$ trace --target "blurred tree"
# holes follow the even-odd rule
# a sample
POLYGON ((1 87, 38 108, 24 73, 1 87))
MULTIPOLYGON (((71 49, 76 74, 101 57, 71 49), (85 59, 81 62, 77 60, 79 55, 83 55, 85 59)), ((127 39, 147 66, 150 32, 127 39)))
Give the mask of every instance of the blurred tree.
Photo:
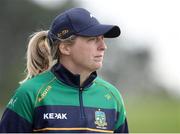
POLYGON ((151 77, 152 73, 150 69, 151 59, 151 53, 149 49, 147 48, 140 48, 129 50, 122 47, 122 46, 127 45, 132 42, 126 42, 126 44, 122 41, 113 42, 107 41, 108 47, 108 49, 106 53, 105 58, 104 64, 106 64, 106 65, 101 71, 101 73, 105 79, 106 79, 115 85, 123 92, 129 93, 133 94, 138 91, 142 94, 143 91, 148 91, 152 89, 156 89, 157 87, 157 83, 155 83, 151 77))

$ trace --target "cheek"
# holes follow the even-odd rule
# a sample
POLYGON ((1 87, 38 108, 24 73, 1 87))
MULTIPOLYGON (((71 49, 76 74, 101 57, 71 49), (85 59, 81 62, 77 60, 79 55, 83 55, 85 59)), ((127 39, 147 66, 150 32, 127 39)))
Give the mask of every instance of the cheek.
POLYGON ((79 59, 83 61, 81 62, 86 61, 91 62, 89 61, 93 59, 92 53, 89 51, 81 51, 80 49, 79 53, 76 54, 76 57, 77 55, 79 59))
POLYGON ((82 47, 78 48, 76 52, 78 53, 76 53, 80 58, 85 59, 83 58, 89 59, 89 60, 93 58, 94 52, 93 48, 89 47, 82 47))
POLYGON ((78 43, 80 44, 74 44, 76 45, 72 47, 72 55, 74 60, 78 60, 80 62, 79 60, 81 60, 81 62, 91 62, 93 60, 93 56, 94 56, 96 51, 95 48, 96 50, 95 46, 94 46, 91 44, 84 44, 78 43))

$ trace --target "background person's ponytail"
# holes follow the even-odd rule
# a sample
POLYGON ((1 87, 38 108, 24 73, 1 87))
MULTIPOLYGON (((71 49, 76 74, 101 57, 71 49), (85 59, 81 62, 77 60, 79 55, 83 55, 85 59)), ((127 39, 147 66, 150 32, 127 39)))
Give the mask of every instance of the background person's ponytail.
POLYGON ((37 75, 38 74, 43 72, 44 71, 49 70, 53 63, 53 59, 51 55, 51 49, 48 42, 48 31, 39 31, 41 32, 37 32, 30 36, 31 37, 28 45, 27 52, 27 61, 26 70, 27 74, 26 78, 22 81, 19 83, 22 83, 28 79, 37 75))

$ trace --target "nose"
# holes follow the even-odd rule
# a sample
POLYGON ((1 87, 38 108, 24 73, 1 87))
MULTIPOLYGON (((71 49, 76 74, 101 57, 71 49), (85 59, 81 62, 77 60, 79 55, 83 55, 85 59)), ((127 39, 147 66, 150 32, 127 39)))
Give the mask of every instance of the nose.
POLYGON ((99 36, 98 38, 99 42, 98 46, 98 50, 104 51, 108 48, 107 47, 105 43, 104 38, 103 36, 99 36))

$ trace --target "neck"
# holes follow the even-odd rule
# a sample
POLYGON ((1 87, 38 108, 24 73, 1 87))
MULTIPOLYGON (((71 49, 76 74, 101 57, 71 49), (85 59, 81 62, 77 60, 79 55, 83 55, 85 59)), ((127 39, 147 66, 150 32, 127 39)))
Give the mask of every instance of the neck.
POLYGON ((79 67, 73 66, 73 64, 68 64, 68 62, 63 62, 65 63, 61 62, 62 65, 72 73, 75 74, 79 74, 80 76, 80 86, 82 86, 82 85, 90 75, 92 72, 91 71, 87 71, 82 69, 79 67))
POLYGON ((90 73, 81 73, 80 76, 80 83, 81 87, 82 85, 85 81, 90 75, 90 73))

